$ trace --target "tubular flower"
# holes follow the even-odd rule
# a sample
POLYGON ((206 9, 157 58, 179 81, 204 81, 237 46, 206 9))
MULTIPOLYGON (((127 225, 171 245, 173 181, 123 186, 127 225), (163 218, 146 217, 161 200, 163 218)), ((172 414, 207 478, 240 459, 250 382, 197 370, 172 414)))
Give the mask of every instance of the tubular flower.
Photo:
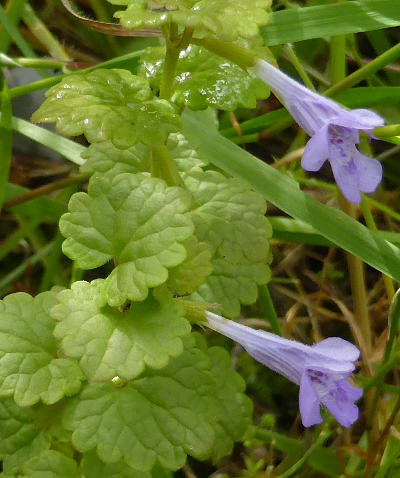
POLYGON ((302 168, 308 171, 318 171, 327 159, 330 163, 334 177, 342 193, 349 202, 358 205, 361 201, 361 191, 367 193, 373 193, 382 179, 382 167, 379 162, 360 153, 355 146, 360 141, 359 136, 360 129, 367 133, 384 124, 384 120, 377 114, 366 109, 356 109, 348 111, 335 102, 308 89, 279 70, 264 60, 258 60, 252 71, 280 96, 288 110, 296 121, 311 137, 306 146, 302 160, 302 168))
POLYGON ((352 343, 337 337, 328 338, 316 344, 310 346, 260 330, 256 330, 206 311, 207 326, 212 329, 240 343, 253 358, 300 386, 299 399, 299 405, 303 426, 308 427, 322 422, 320 411, 321 403, 333 415, 342 426, 349 427, 357 420, 359 414, 358 407, 353 403, 362 396, 362 390, 351 385, 348 380, 355 367, 354 362, 359 356, 359 350, 352 343))

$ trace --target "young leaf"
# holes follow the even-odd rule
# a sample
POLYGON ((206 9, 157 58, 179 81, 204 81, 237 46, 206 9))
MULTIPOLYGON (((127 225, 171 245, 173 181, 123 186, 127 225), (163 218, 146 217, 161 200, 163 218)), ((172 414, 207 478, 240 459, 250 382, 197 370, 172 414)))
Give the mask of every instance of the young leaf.
POLYGON ((190 333, 190 324, 184 317, 184 307, 172 299, 160 305, 154 298, 135 304, 128 310, 121 312, 108 306, 102 294, 105 280, 99 279, 89 283, 83 281, 74 283, 71 289, 60 292, 58 296, 59 304, 52 309, 52 316, 59 321, 54 332, 55 337, 61 340, 62 350, 68 356, 80 359, 80 366, 90 381, 107 381, 116 376, 129 380, 139 375, 146 366, 158 369, 166 366, 171 356, 178 356, 183 350, 181 337, 190 333))
MULTIPOLYGON (((180 54, 176 77, 175 90, 171 100, 179 106, 187 106, 193 110, 203 109, 210 107, 232 111, 238 107, 251 108, 256 108, 256 101, 268 97, 269 92, 264 83, 253 75, 246 72, 237 65, 219 57, 202 48, 193 44, 180 54)), ((154 87, 159 88, 163 67, 163 60, 165 56, 165 47, 152 47, 147 49, 142 56, 138 74, 146 77, 154 87)))
POLYGON ((270 7, 271 0, 248 0, 244 3, 240 0, 201 0, 197 2, 190 0, 163 1, 129 0, 110 0, 112 4, 127 5, 126 11, 119 11, 114 15, 120 19, 121 23, 125 28, 134 30, 146 27, 150 28, 159 27, 169 22, 173 22, 182 26, 196 29, 196 36, 207 37, 213 36, 225 41, 233 41, 239 37, 250 38, 258 35, 258 27, 268 22, 268 15, 265 10, 270 7))
POLYGON ((193 145, 180 133, 176 133, 169 136, 167 141, 167 145, 172 157, 177 164, 178 170, 182 172, 201 171, 202 166, 203 167, 209 163, 199 156, 193 145))
POLYGON ((127 149, 123 150, 116 148, 111 141, 103 141, 105 142, 95 143, 88 147, 86 151, 82 154, 82 158, 86 159, 86 162, 82 165, 80 169, 82 173, 95 174, 93 173, 106 174, 113 176, 126 172, 133 173, 150 170, 151 156, 151 148, 143 144, 139 143, 127 149))
MULTIPOLYGON (((243 405, 247 399, 242 396, 243 383, 232 369, 227 370, 224 363, 222 373, 226 374, 226 382, 216 384, 219 377, 206 354, 193 346, 194 338, 187 339, 185 351, 178 357, 171 360, 166 368, 158 371, 147 370, 142 377, 131 382, 120 390, 109 384, 98 385, 88 384, 77 398, 72 400, 66 411, 64 422, 65 426, 73 431, 72 440, 75 447, 81 452, 87 452, 96 449, 100 459, 106 463, 112 463, 125 460, 128 465, 143 471, 151 470, 157 461, 165 468, 175 470, 183 466, 187 453, 199 459, 204 459, 214 454, 214 437, 230 442, 239 438, 249 420, 249 407, 243 405), (239 411, 235 418, 227 415, 230 411, 219 402, 225 386, 231 392, 231 396, 226 395, 226 399, 231 399, 235 414, 239 411), (233 436, 222 436, 222 431, 229 420, 236 420, 237 429, 233 436)), ((229 449, 225 443, 224 450, 229 449)))
POLYGON ((110 140, 116 147, 125 149, 139 142, 153 145, 155 140, 162 143, 171 132, 176 132, 179 128, 180 120, 171 104, 164 100, 152 99, 152 92, 146 80, 136 76, 125 70, 116 70, 102 69, 87 73, 70 75, 47 91, 45 101, 32 117, 34 122, 55 123, 57 130, 62 134, 74 136, 84 134, 90 143, 110 140))
POLYGON ((185 185, 193 195, 194 203, 192 215, 196 236, 210 246, 213 253, 212 262, 213 272, 194 294, 195 299, 203 299, 207 302, 220 304, 224 315, 232 317, 240 314, 240 304, 251 304, 257 300, 257 285, 265 284, 271 276, 268 265, 270 257, 269 239, 272 233, 268 220, 264 216, 266 208, 265 202, 260 195, 252 191, 246 183, 237 179, 229 179, 214 170, 204 172, 194 172, 184 176, 185 185))
POLYGON ((49 310, 56 303, 55 292, 45 292, 33 298, 29 295, 24 293, 18 293, 7 296, 0 303, 0 396, 4 397, 13 396, 17 404, 21 406, 33 405, 40 400, 47 404, 53 404, 59 400, 65 395, 72 395, 78 392, 84 377, 79 367, 75 361, 64 358, 56 358, 56 343, 52 334, 55 324, 49 315, 49 310))
MULTIPOLYGON (((113 145, 111 141, 105 141, 100 143, 96 143, 88 147, 81 157, 87 160, 81 167, 81 172, 92 174, 96 173, 105 174, 110 177, 126 172, 133 173, 150 171, 151 167, 151 148, 143 144, 139 143, 125 150, 118 149, 113 145)), ((207 163, 201 159, 182 134, 178 133, 169 134, 167 145, 173 159, 178 163, 178 170, 188 172, 195 168, 197 171, 201 167, 206 165, 207 163)))
POLYGON ((91 269, 102 265, 112 258, 117 258, 118 264, 107 279, 105 285, 106 300, 110 306, 121 306, 128 300, 141 301, 147 297, 149 287, 154 287, 166 282, 168 275, 168 268, 175 267, 186 258, 186 250, 181 243, 193 234, 193 225, 189 215, 184 213, 190 208, 190 197, 182 188, 168 187, 162 180, 150 177, 145 173, 132 174, 126 173, 112 178, 102 176, 91 178, 88 193, 77 193, 71 199, 69 206, 70 213, 65 214, 60 220, 60 230, 67 239, 63 245, 64 254, 76 261, 80 268, 91 269))

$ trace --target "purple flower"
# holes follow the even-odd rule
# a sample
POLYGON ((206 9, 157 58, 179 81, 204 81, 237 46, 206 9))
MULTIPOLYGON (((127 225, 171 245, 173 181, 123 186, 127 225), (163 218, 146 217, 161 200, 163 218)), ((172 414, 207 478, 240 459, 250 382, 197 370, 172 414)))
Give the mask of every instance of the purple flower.
POLYGON ((318 171, 326 160, 330 162, 335 179, 341 191, 348 201, 358 205, 361 201, 360 191, 367 193, 373 193, 382 179, 382 167, 379 162, 360 153, 355 146, 360 141, 359 136, 360 129, 367 133, 384 124, 384 120, 376 114, 366 109, 357 109, 348 111, 331 100, 311 91, 282 72, 264 60, 258 60, 253 71, 272 89, 280 96, 289 112, 297 122, 311 137, 306 146, 302 160, 302 167, 308 171, 318 171))
POLYGON ((320 404, 326 407, 342 426, 349 427, 357 420, 359 414, 358 409, 354 402, 362 396, 362 390, 351 385, 348 380, 355 367, 354 362, 359 356, 359 350, 352 343, 337 337, 329 338, 310 346, 260 330, 256 330, 206 311, 207 326, 216 331, 240 343, 253 358, 300 386, 299 399, 299 406, 303 425, 307 427, 321 423, 320 404))

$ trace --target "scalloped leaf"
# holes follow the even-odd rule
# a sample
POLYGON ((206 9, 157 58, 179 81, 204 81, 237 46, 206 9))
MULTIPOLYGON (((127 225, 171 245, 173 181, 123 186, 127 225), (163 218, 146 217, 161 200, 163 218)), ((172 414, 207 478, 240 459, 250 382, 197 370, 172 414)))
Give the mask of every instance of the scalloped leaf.
POLYGON ((84 377, 76 361, 65 358, 56 358, 56 343, 52 334, 55 324, 49 314, 49 310, 56 302, 56 292, 45 292, 34 298, 24 293, 18 293, 7 296, 0 303, 0 396, 4 397, 13 396, 17 404, 21 406, 30 406, 41 400, 47 404, 52 404, 64 397, 76 394, 79 390, 84 377))
MULTIPOLYGON (((150 171, 151 167, 151 147, 139 143, 130 148, 123 150, 116 148, 111 141, 105 141, 100 143, 96 143, 88 147, 82 156, 86 161, 80 169, 82 173, 97 174, 106 174, 111 177, 124 173, 133 173, 150 171)), ((198 154, 181 133, 174 133, 169 135, 168 139, 166 143, 172 157, 176 162, 180 171, 189 172, 193 170, 198 171, 208 163, 199 158, 198 154)))
POLYGON ((168 285, 174 292, 181 296, 187 295, 196 291, 200 285, 204 283, 206 279, 212 272, 213 268, 211 262, 212 253, 210 248, 206 242, 199 242, 195 236, 192 236, 183 243, 187 252, 187 258, 179 265, 169 271, 168 285))
POLYGON ((260 195, 252 191, 248 185, 240 179, 228 178, 215 171, 202 171, 183 175, 185 184, 193 196, 194 201, 192 219, 195 225, 195 233, 199 240, 206 242, 213 252, 212 262, 213 272, 194 294, 195 299, 220 304, 222 313, 229 317, 237 317, 240 312, 240 304, 251 304, 256 301, 258 292, 257 285, 268 283, 270 276, 269 263, 271 259, 269 241, 272 233, 270 224, 265 217, 266 203, 260 195))
POLYGON ((14 453, 7 455, 3 458, 2 467, 4 474, 14 474, 21 473, 23 465, 29 460, 39 455, 43 451, 49 449, 51 444, 48 434, 44 433, 40 433, 40 429, 37 429, 37 435, 28 443, 21 443, 22 446, 17 449, 14 453))
POLYGON ((139 143, 127 149, 123 150, 116 148, 110 140, 98 143, 94 143, 87 148, 81 156, 87 161, 79 168, 82 173, 95 174, 107 174, 113 176, 123 173, 133 173, 146 171, 150 171, 151 159, 151 148, 143 144, 139 143))
POLYGON ((22 474, 17 476, 23 478, 80 478, 80 474, 75 460, 55 450, 45 450, 39 455, 31 459, 24 464, 22 468, 22 474))
POLYGON ((118 264, 105 282, 105 295, 109 306, 122 306, 127 300, 140 301, 148 296, 148 288, 160 285, 168 279, 168 268, 177 267, 186 257, 186 249, 181 243, 193 234, 193 224, 187 212, 190 206, 190 195, 182 188, 167 186, 164 181, 151 177, 145 173, 131 174, 125 173, 112 178, 98 176, 91 179, 88 193, 78 193, 73 195, 69 204, 70 212, 62 216, 60 223, 60 230, 67 239, 63 244, 63 252, 77 263, 81 269, 90 269, 101 266, 112 258, 116 259, 118 264))
POLYGON ((56 123, 57 131, 65 135, 72 136, 84 134, 90 143, 106 141, 110 140, 116 147, 125 149, 139 142, 151 145, 157 141, 163 144, 169 133, 178 131, 180 126, 180 119, 172 105, 166 100, 154 99, 148 83, 145 79, 134 75, 125 70, 100 69, 87 73, 70 75, 48 90, 46 94, 46 99, 40 108, 32 116, 33 122, 56 123))
POLYGON ((37 439, 40 434, 40 429, 34 423, 34 419, 35 413, 33 409, 26 407, 22 408, 17 405, 12 398, 4 398, 0 400, 0 458, 3 459, 14 454, 23 448, 28 447, 37 439))
POLYGON ((230 356, 226 350, 220 347, 212 347, 208 349, 208 353, 211 363, 211 371, 216 381, 216 393, 215 397, 220 408, 216 422, 214 424, 216 435, 212 456, 213 460, 216 461, 227 455, 232 453, 234 442, 244 435, 247 429, 252 422, 251 418, 253 409, 252 401, 243 393, 245 389, 245 383, 241 376, 232 370, 231 360, 230 356))
POLYGON ((79 397, 70 403, 63 423, 73 431, 72 440, 75 447, 81 452, 87 452, 96 449, 100 459, 106 463, 111 463, 125 460, 128 465, 144 471, 150 470, 157 461, 165 468, 175 470, 183 466, 187 453, 199 459, 204 459, 214 454, 214 439, 217 434, 219 440, 228 440, 223 447, 225 451, 231 448, 233 442, 240 439, 250 419, 250 407, 241 405, 249 400, 242 395, 244 383, 231 368, 225 367, 229 361, 226 352, 222 360, 222 373, 226 375, 223 384, 217 383, 219 376, 214 367, 219 367, 219 360, 212 362, 206 353, 193 347, 194 338, 189 336, 183 354, 171 360, 165 369, 158 371, 147 371, 142 377, 131 382, 122 389, 118 389, 109 384, 98 385, 88 384, 79 397), (221 386, 225 386, 232 392, 232 400, 235 407, 237 432, 233 436, 223 431, 224 425, 231 419, 226 415, 227 409, 220 402, 221 386))
POLYGON ((149 472, 138 471, 130 467, 122 461, 117 463, 107 464, 101 461, 98 457, 96 453, 89 453, 84 455, 81 463, 81 467, 84 474, 85 478, 152 478, 152 474, 149 472))
MULTIPOLYGON (((200 110, 209 107, 232 111, 239 107, 250 108, 255 108, 257 100, 268 98, 269 91, 265 84, 252 73, 248 73, 235 64, 195 45, 191 45, 185 51, 181 52, 175 79, 175 89, 171 100, 179 106, 187 106, 193 110, 200 110)), ((165 47, 149 47, 142 56, 138 74, 147 78, 152 86, 159 89, 164 62, 165 52, 165 47)))
POLYGON ((59 293, 58 298, 59 304, 52 309, 52 316, 59 321, 54 331, 55 337, 61 341, 62 350, 66 355, 80 360, 80 366, 90 381, 107 381, 118 375, 122 379, 130 380, 141 374, 146 366, 157 369, 165 367, 171 357, 178 356, 183 350, 182 337, 190 333, 190 324, 184 317, 185 309, 175 300, 171 299, 161 304, 152 298, 133 305, 127 311, 120 312, 107 306, 103 293, 104 280, 99 279, 90 283, 83 281, 75 282, 70 290, 65 290, 59 293))
POLYGON ((208 37, 213 36, 225 41, 235 41, 238 37, 251 38, 258 35, 258 27, 268 23, 268 15, 266 11, 271 5, 271 0, 248 0, 244 2, 240 0, 201 0, 195 2, 191 0, 160 1, 130 0, 110 0, 112 4, 127 5, 127 10, 116 12, 115 17, 119 18, 123 26, 128 29, 134 30, 142 28, 151 28, 160 27, 169 22, 174 22, 184 27, 194 28, 196 37, 208 37))

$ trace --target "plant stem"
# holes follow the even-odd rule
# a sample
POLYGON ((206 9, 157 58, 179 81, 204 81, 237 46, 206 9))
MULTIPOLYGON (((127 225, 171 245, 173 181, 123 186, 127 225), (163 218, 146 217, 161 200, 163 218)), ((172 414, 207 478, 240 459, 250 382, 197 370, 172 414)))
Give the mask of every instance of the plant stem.
POLYGON ((400 42, 363 67, 339 81, 330 88, 324 92, 324 95, 329 97, 334 96, 338 93, 348 88, 349 88, 362 81, 367 77, 381 69, 390 63, 396 60, 400 57, 400 42))
POLYGON ((17 67, 36 68, 41 68, 60 69, 65 68, 66 62, 56 60, 48 59, 39 59, 19 57, 17 58, 13 57, 9 57, 5 55, 0 54, 0 66, 6 66, 9 68, 17 67))
MULTIPOLYGON (((20 5, 16 5, 14 14, 9 19, 7 10, 7 14, 0 4, 0 23, 2 26, 2 32, 4 29, 7 35, 11 38, 25 56, 34 58, 36 56, 32 49, 22 36, 17 27, 16 26, 19 20, 20 8, 22 9, 24 5, 18 4, 20 5)), ((6 41, 6 45, 8 49, 9 43, 6 41)), ((11 9, 11 4, 8 8, 11 9)))
POLYGON ((49 242, 42 248, 36 253, 27 259, 21 264, 15 268, 15 269, 5 276, 0 280, 0 294, 3 294, 5 292, 4 290, 8 285, 16 280, 19 276, 23 274, 26 269, 34 265, 47 256, 53 246, 53 242, 49 242))
MULTIPOLYGON (((367 299, 365 286, 364 269, 363 263, 356 257, 352 254, 346 253, 347 260, 354 306, 354 314, 361 331, 368 353, 371 351, 371 334, 368 313, 367 299)), ((330 61, 329 65, 330 77, 333 84, 337 84, 344 81, 346 73, 345 36, 336 36, 331 38, 330 47, 330 61)), ((351 217, 355 218, 355 207, 349 203, 340 193, 339 195, 339 202, 341 209, 351 217)))
POLYGON ((22 203, 56 190, 62 189, 70 185, 84 182, 89 179, 90 175, 86 174, 82 174, 71 177, 66 178, 59 181, 48 184, 32 190, 25 194, 12 199, 4 203, 3 210, 5 210, 22 203))
POLYGON ((53 57, 59 60, 66 61, 70 61, 70 57, 62 46, 59 42, 48 29, 44 24, 37 16, 29 4, 26 4, 23 14, 23 20, 31 31, 34 36, 43 44, 50 54, 53 57))
MULTIPOLYGON (((346 253, 347 260, 354 306, 354 314, 361 331, 368 353, 371 352, 372 342, 369 317, 367 299, 365 284, 364 265, 362 261, 351 253, 346 253)), ((355 211, 355 207, 346 201, 340 193, 339 195, 339 202, 342 210, 355 219, 356 216, 355 211)))
MULTIPOLYGON (((36 91, 45 89, 50 87, 60 82, 64 78, 69 75, 67 75, 60 75, 47 78, 28 84, 13 88, 9 90, 10 98, 14 98, 28 94, 36 91)), ((140 50, 118 57, 78 71, 69 73, 70 75, 75 74, 87 73, 91 71, 101 68, 108 68, 113 66, 114 64, 128 60, 140 57, 144 52, 144 50, 140 50)))
POLYGON ((166 53, 164 61, 163 69, 160 87, 160 98, 169 100, 172 95, 174 86, 175 76, 177 66, 181 49, 176 43, 177 31, 177 24, 171 23, 168 27, 164 29, 164 33, 166 40, 166 53))
POLYGON ((36 228, 40 221, 38 220, 33 220, 24 224, 20 224, 19 228, 6 239, 3 243, 0 248, 0 261, 4 259, 10 252, 14 250, 23 238, 25 238, 29 231, 36 228))
POLYGON ((269 289, 267 285, 258 286, 259 298, 258 302, 263 312, 265 317, 268 321, 270 323, 272 332, 278 335, 282 336, 282 329, 277 315, 275 309, 270 293, 269 289))
MULTIPOLYGON (((364 196, 361 205, 361 209, 368 228, 374 232, 378 231, 372 214, 367 201, 366 201, 364 196)), ((382 278, 386 289, 388 300, 390 302, 392 302, 395 292, 393 281, 391 278, 384 274, 382 274, 382 278)))
POLYGON ((162 179, 170 186, 183 186, 183 183, 178 171, 176 164, 173 160, 167 146, 163 144, 164 145, 153 146, 152 150, 152 154, 151 173, 153 177, 157 177, 162 179))
POLYGON ((302 80, 307 87, 314 91, 315 91, 315 88, 312 82, 300 61, 295 53, 294 49, 293 48, 290 44, 286 44, 288 45, 285 45, 284 50, 288 57, 290 61, 296 70, 302 80))

